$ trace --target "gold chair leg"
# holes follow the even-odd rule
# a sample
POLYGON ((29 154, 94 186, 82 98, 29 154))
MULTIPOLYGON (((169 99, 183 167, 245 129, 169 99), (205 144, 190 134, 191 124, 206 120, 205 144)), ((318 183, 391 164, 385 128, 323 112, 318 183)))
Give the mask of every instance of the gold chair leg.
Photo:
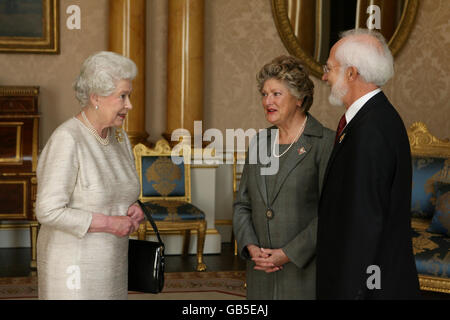
POLYGON ((144 222, 140 224, 138 230, 137 229, 138 236, 138 240, 145 240, 146 238, 146 227, 147 229, 146 224, 147 223, 145 220, 144 222))
POLYGON ((39 224, 40 223, 34 221, 30 223, 30 230, 31 250, 31 259, 30 268, 33 270, 37 270, 37 240, 39 224))
POLYGON ((206 265, 203 261, 203 253, 205 240, 206 228, 206 221, 202 221, 198 228, 197 249, 197 262, 198 260, 196 271, 205 271, 206 269, 206 265))
POLYGON ((182 256, 185 257, 189 254, 189 249, 190 239, 191 231, 189 230, 184 230, 183 232, 182 230, 183 238, 183 247, 182 256))
POLYGON ((231 238, 231 242, 233 243, 234 247, 234 255, 237 256, 238 254, 237 240, 236 240, 234 236, 234 232, 232 229, 231 233, 232 231, 231 238))

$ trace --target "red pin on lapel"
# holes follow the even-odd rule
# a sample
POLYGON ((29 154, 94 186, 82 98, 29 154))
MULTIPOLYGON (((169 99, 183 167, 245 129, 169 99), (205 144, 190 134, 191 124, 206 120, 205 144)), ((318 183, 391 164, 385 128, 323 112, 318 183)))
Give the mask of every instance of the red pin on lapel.
POLYGON ((304 147, 302 147, 298 149, 298 154, 301 155, 305 153, 306 153, 306 151, 304 147))

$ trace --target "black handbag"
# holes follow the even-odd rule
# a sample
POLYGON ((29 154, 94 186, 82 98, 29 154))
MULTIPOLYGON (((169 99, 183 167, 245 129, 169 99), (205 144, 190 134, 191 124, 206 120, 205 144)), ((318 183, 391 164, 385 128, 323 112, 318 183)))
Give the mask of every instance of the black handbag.
POLYGON ((149 293, 157 293, 161 292, 164 286, 164 271, 165 267, 164 248, 164 244, 161 239, 159 232, 153 219, 145 206, 138 199, 138 203, 142 209, 153 228, 157 236, 158 242, 152 241, 129 239, 128 262, 128 290, 149 293))

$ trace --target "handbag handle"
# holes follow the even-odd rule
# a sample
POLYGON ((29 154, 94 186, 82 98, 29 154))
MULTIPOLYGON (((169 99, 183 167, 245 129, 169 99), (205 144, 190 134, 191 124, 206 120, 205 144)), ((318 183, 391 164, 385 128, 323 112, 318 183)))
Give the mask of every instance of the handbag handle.
POLYGON ((161 239, 159 232, 155 223, 151 215, 148 211, 145 205, 139 200, 137 200, 137 201, 147 218, 156 234, 158 241, 160 244, 160 245, 164 246, 164 244, 161 239))

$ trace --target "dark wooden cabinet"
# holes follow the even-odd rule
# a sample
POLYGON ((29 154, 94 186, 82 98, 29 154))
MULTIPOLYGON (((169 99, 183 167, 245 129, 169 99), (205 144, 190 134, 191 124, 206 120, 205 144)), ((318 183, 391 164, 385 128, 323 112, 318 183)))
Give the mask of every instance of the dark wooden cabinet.
POLYGON ((35 214, 35 204, 37 187, 36 172, 39 143, 39 118, 38 107, 39 87, 9 86, 0 86, 0 220, 19 221, 29 221, 31 233, 32 261, 32 267, 35 268, 36 256, 36 247, 37 225, 35 214))

